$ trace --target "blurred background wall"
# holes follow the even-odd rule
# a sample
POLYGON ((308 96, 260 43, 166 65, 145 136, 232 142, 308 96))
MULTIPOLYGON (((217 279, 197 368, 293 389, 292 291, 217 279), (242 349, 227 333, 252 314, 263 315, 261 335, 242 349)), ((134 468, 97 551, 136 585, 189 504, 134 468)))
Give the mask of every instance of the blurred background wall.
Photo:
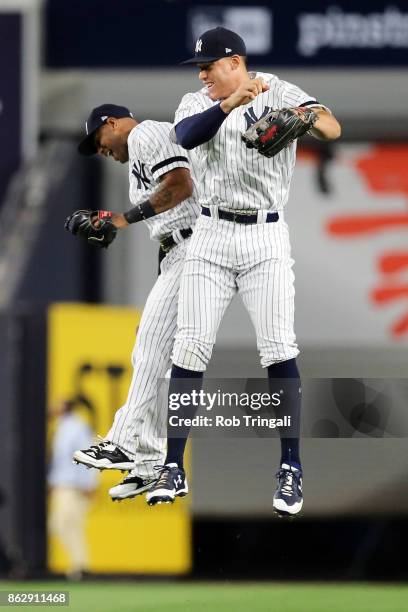
MULTIPOLYGON (((303 139, 286 215, 291 231, 297 290, 296 327, 302 352, 299 360, 303 377, 407 378, 408 335, 407 163, 408 159, 407 81, 408 14, 405 2, 344 2, 291 2, 291 10, 267 2, 162 0, 82 1, 0 0, 0 125, 3 145, 0 157, 0 330, 4 348, 0 361, 6 391, 2 396, 0 451, 4 467, 3 537, 12 556, 22 558, 29 546, 32 553, 27 562, 30 570, 45 568, 45 547, 23 533, 44 533, 45 522, 43 449, 45 444, 46 364, 45 318, 48 307, 57 300, 130 306, 141 309, 157 272, 157 245, 149 241, 146 229, 138 226, 122 234, 108 253, 94 252, 64 232, 63 219, 75 208, 128 209, 127 168, 105 161, 79 159, 75 149, 90 109, 105 102, 127 104, 139 119, 171 120, 182 94, 200 88, 195 70, 176 66, 189 55, 197 35, 211 26, 223 25, 239 32, 247 42, 250 68, 272 73, 297 84, 332 109, 344 127, 341 141, 329 145, 303 139), (29 527, 15 483, 24 478, 31 482, 38 517, 29 527), (38 479, 23 470, 29 452, 40 467, 38 479), (24 446, 21 435, 29 421, 36 444, 24 446)), ((408 465, 406 439, 304 440, 305 514, 292 531, 309 548, 313 536, 318 557, 328 532, 334 541, 333 575, 375 575, 374 550, 388 560, 385 542, 405 529, 408 504, 406 473, 408 465), (338 525, 350 535, 348 549, 339 553, 338 525)), ((288 536, 288 525, 278 527, 270 512, 278 453, 276 440, 196 440, 192 450, 193 571, 207 573, 213 561, 203 543, 212 535, 228 534, 225 544, 238 557, 248 553, 255 542, 266 555, 261 543, 288 536)), ((208 376, 261 376, 250 320, 239 301, 235 301, 224 318, 208 376)), ((237 571, 232 556, 222 560, 224 570, 237 571)))

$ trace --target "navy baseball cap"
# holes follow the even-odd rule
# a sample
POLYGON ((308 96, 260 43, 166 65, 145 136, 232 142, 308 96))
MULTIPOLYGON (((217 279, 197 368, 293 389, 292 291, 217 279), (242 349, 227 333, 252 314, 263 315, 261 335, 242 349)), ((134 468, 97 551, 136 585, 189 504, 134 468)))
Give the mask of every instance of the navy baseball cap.
POLYGON ((203 33, 197 40, 195 48, 195 56, 185 61, 180 64, 194 64, 211 62, 226 57, 234 55, 246 56, 246 47, 243 39, 237 33, 220 26, 203 33))
POLYGON ((127 107, 110 104, 104 104, 93 109, 88 118, 85 125, 87 135, 81 142, 78 147, 78 151, 83 155, 89 156, 97 153, 94 141, 94 134, 98 128, 102 126, 109 117, 121 118, 126 117, 134 117, 127 107))

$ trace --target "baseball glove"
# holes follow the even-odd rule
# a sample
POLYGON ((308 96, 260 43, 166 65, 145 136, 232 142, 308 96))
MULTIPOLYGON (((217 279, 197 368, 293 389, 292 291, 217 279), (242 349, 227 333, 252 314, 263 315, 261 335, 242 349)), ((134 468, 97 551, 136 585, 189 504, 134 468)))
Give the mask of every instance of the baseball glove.
POLYGON ((106 248, 112 243, 115 238, 117 233, 117 229, 111 221, 112 213, 108 211, 77 210, 66 219, 65 224, 65 229, 75 235, 85 238, 89 244, 97 248, 106 248))
POLYGON ((303 135, 312 128, 318 117, 316 113, 311 109, 306 107, 290 108, 271 111, 245 131, 242 135, 242 139, 248 148, 256 148, 260 154, 269 157, 273 157, 283 149, 289 145, 296 139, 303 135))

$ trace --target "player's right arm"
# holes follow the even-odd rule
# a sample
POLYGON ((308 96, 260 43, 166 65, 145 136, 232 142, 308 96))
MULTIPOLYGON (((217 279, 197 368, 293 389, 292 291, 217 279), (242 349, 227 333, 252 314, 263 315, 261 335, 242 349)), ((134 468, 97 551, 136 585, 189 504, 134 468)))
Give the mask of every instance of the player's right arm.
MULTIPOLYGON (((111 211, 107 211, 110 216, 110 220, 116 228, 123 228, 131 224, 162 213, 174 207, 184 200, 192 196, 193 192, 193 182, 188 168, 183 168, 179 167, 171 170, 160 177, 160 182, 155 191, 149 196, 148 200, 142 202, 123 214, 111 211)), ((99 211, 103 217, 104 211, 99 211)), ((98 221, 94 224, 97 228, 98 221)))
POLYGON ((181 106, 176 113, 175 128, 175 132, 178 144, 184 148, 190 150, 212 139, 216 134, 229 113, 235 108, 248 103, 254 99, 261 93, 268 90, 269 87, 260 76, 259 78, 253 79, 247 79, 227 98, 220 103, 213 106, 199 113, 192 111, 193 105, 187 96, 183 106, 183 100, 181 106))
POLYGON ((230 96, 222 101, 220 105, 221 109, 227 114, 235 108, 249 103, 253 100, 260 94, 268 91, 269 87, 262 77, 257 77, 259 78, 245 80, 230 96))

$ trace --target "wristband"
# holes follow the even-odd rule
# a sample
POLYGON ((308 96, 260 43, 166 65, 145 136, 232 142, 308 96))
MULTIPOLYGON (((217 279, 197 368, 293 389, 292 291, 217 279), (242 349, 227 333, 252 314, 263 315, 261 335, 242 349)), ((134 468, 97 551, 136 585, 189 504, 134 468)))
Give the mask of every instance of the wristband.
POLYGON ((127 222, 130 224, 145 220, 155 215, 156 214, 151 204, 150 200, 148 200, 136 205, 136 206, 123 214, 127 222))
POLYGON ((98 220, 111 219, 112 217, 112 211, 98 210, 93 212, 93 216, 96 216, 98 220))

